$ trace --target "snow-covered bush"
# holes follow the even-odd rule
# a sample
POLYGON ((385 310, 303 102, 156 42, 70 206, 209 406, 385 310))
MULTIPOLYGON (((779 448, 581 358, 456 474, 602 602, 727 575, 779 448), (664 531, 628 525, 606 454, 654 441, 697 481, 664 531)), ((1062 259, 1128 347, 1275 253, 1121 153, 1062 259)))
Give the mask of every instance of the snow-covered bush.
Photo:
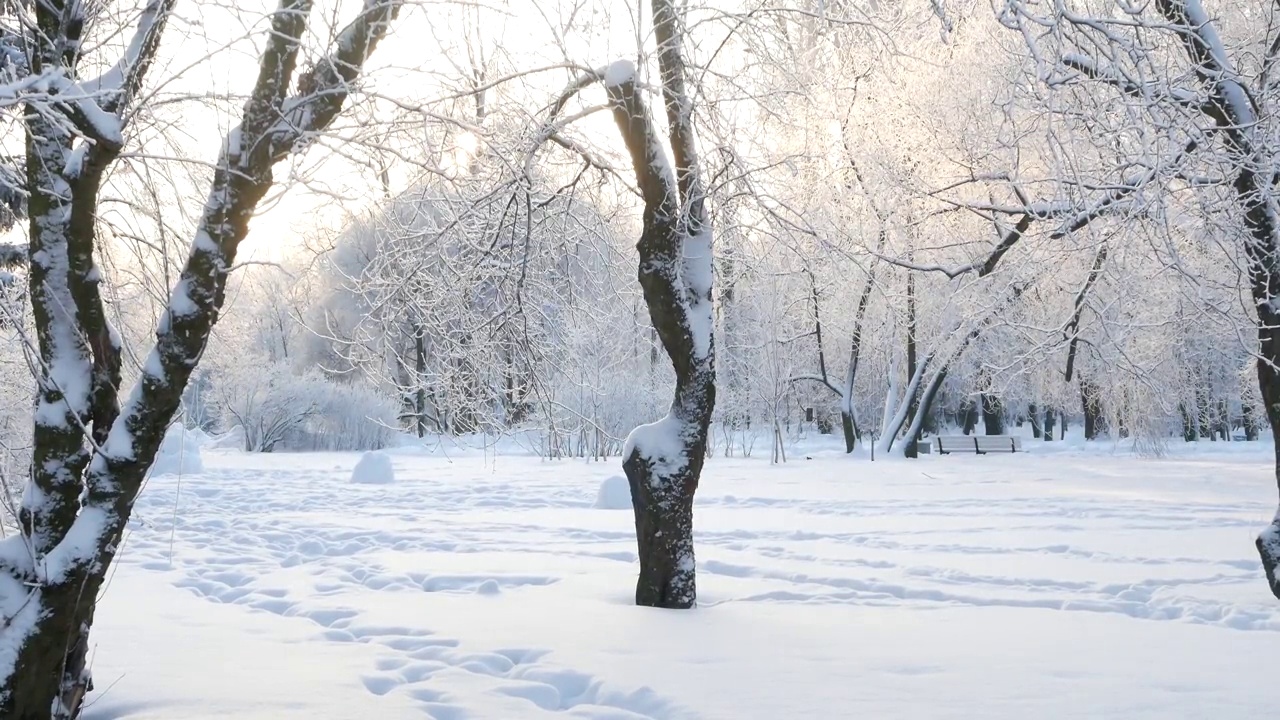
POLYGON ((364 454, 354 467, 350 481, 355 484, 393 484, 395 480, 394 470, 390 456, 382 452, 372 451, 364 454))
POLYGON ((397 408, 394 401, 380 395, 363 383, 345 384, 312 375, 309 385, 315 409, 302 423, 286 433, 280 448, 292 451, 353 451, 378 450, 395 445, 397 434, 397 408))
POLYGON ((239 366, 240 371, 221 374, 216 383, 216 392, 222 413, 224 427, 242 427, 244 435, 244 450, 251 452, 272 452, 288 434, 299 427, 317 411, 317 403, 313 395, 313 380, 293 375, 287 366, 279 363, 258 364, 249 362, 239 366))
POLYGON ((220 373, 214 380, 214 395, 218 400, 224 428, 242 428, 245 450, 252 452, 270 452, 274 450, 310 451, 351 451, 380 449, 392 445, 396 435, 396 404, 362 384, 336 382, 312 370, 297 374, 282 362, 245 363, 237 370, 220 373))

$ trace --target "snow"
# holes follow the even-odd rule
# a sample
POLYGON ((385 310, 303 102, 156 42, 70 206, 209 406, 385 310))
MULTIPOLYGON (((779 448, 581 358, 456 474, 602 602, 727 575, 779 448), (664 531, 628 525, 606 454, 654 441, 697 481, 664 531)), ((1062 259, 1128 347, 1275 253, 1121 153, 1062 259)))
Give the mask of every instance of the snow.
POLYGON ((602 481, 598 490, 594 507, 598 509, 617 510, 632 510, 633 506, 629 482, 625 476, 613 475, 602 481))
POLYGON ((93 98, 85 97, 75 101, 75 104, 85 119, 91 126, 96 137, 117 145, 123 144, 123 127, 120 118, 113 113, 103 110, 93 98))
MULTIPOLYGON (((5 631, 0 637, 0 678, 9 678, 13 673, 21 644, 31 634, 42 611, 39 595, 37 590, 25 586, 7 573, 0 573, 0 615, 4 620, 5 631)), ((9 691, 5 688, 0 690, 0 696, 9 691)))
POLYGON ((1230 108, 1233 121, 1243 127, 1251 130, 1256 118, 1252 105, 1227 52, 1226 47, 1211 16, 1205 9, 1200 0, 1185 0, 1185 11, 1189 26, 1194 32, 1210 59, 1209 66, 1218 69, 1223 75, 1216 84, 1224 99, 1230 108))
POLYGON ((396 480, 391 457, 385 453, 378 451, 371 451, 363 454, 353 470, 350 479, 351 483, 376 485, 393 484, 396 480))
POLYGON ((171 294, 169 306, 170 312, 176 316, 188 316, 195 315, 199 310, 190 295, 190 281, 184 277, 176 283, 171 294))
POLYGON ((167 431, 158 450, 150 471, 152 477, 171 475, 187 476, 204 472, 201 448, 205 435, 196 430, 189 430, 179 423, 174 423, 167 431))
POLYGON ((1280 617, 1254 552, 1253 536, 1275 509, 1269 445, 1257 443, 1178 444, 1168 460, 1139 460, 1100 442, 1096 449, 1055 442, 1018 456, 954 456, 888 463, 844 456, 837 437, 788 455, 814 458, 771 467, 767 459, 709 458, 696 503, 700 609, 657 613, 631 605, 637 568, 633 517, 597 510, 584 494, 603 474, 599 464, 475 453, 398 453, 396 485, 371 488, 346 482, 358 454, 256 454, 206 449, 206 473, 175 483, 148 483, 97 617, 94 662, 96 690, 84 720, 344 718, 832 718, 832 708, 857 708, 858 717, 1017 720, 1033 717, 1145 720, 1265 717, 1274 707, 1273 657, 1280 617))
POLYGON ((625 59, 619 59, 610 64, 605 72, 603 82, 606 87, 616 87, 630 82, 634 82, 636 74, 636 66, 632 61, 625 59))
POLYGON ((237 425, 230 430, 217 436, 210 438, 208 447, 212 449, 245 449, 245 432, 242 426, 237 425))
POLYGON ((63 582, 71 571, 78 565, 83 567, 96 557, 99 540, 107 530, 112 519, 103 508, 90 506, 81 509, 64 538, 49 552, 43 557, 39 558, 36 565, 37 577, 44 582, 55 584, 63 582))
POLYGON ((629 457, 634 450, 652 463, 658 475, 668 475, 677 472, 687 463, 682 436, 685 424, 677 418, 669 414, 657 422, 638 426, 632 430, 625 441, 622 457, 629 457))
POLYGON ((714 327, 714 317, 713 304, 710 297, 714 273, 714 265, 712 245, 712 233, 709 227, 683 241, 681 276, 690 294, 687 317, 694 344, 694 351, 697 357, 706 358, 710 353, 714 327))

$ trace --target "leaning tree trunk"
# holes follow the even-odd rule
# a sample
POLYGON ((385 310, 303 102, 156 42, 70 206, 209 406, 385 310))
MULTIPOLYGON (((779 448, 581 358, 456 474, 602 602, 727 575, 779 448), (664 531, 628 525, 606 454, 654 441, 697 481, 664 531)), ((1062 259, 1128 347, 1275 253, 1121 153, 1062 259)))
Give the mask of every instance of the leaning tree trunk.
POLYGON ((630 154, 645 206, 643 231, 639 243, 639 277, 652 323, 675 370, 676 388, 668 415, 658 422, 636 428, 627 439, 623 465, 632 493, 640 568, 635 598, 638 605, 686 609, 696 604, 695 556, 692 537, 694 497, 703 467, 715 397, 712 291, 713 265, 711 224, 706 212, 692 127, 691 100, 686 90, 678 19, 670 0, 652 0, 659 63, 675 172, 668 163, 656 127, 636 85, 634 66, 624 60, 614 63, 603 77, 615 119, 630 154))

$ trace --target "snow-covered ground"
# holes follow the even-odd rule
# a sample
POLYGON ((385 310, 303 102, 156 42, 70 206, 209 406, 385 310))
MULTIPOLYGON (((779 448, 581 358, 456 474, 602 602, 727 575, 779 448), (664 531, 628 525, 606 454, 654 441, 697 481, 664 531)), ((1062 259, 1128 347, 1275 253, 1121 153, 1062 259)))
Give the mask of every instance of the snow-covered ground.
POLYGON ((205 448, 202 473, 152 478, 97 617, 94 667, 97 689, 85 718, 439 720, 573 717, 598 719, 1005 718, 1269 718, 1280 700, 1275 674, 1280 608, 1266 590, 1252 541, 1276 506, 1268 445, 1203 443, 1162 461, 1097 450, 873 462, 793 450, 791 463, 774 467, 764 459, 717 459, 707 464, 696 513, 701 608, 684 612, 634 608, 630 603, 636 567, 631 511, 596 508, 601 482, 618 471, 617 463, 547 462, 532 457, 393 453, 394 485, 352 484, 358 454, 259 455, 205 448))

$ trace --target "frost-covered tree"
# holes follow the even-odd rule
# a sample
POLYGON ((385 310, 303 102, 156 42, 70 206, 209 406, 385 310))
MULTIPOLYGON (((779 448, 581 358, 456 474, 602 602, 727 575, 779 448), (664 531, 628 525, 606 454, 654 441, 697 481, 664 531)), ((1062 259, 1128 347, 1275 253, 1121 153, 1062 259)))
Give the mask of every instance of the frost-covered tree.
POLYGON ((113 16, 97 4, 55 1, 6 5, 5 17, 30 76, 48 79, 49 95, 30 98, 25 110, 28 280, 36 340, 37 392, 30 471, 19 511, 20 532, 4 540, 0 558, 0 716, 18 720, 74 717, 91 685, 86 659, 97 596, 117 551, 144 478, 225 301, 226 280, 256 207, 274 183, 273 167, 335 119, 367 57, 385 35, 401 4, 390 0, 368 0, 322 56, 303 71, 297 67, 312 5, 305 0, 284 0, 270 18, 256 78, 239 123, 225 137, 190 252, 155 331, 155 343, 132 390, 121 404, 121 342, 107 315, 99 286, 98 200, 106 174, 124 151, 146 78, 174 9, 172 0, 152 0, 134 16, 132 36, 119 58, 100 63, 106 72, 94 76, 82 53, 99 20, 113 16))
MULTIPOLYGON (((1276 299, 1280 292, 1280 207, 1276 198, 1275 127, 1279 97, 1274 71, 1278 34, 1274 7, 1263 10, 1224 3, 1213 9, 1200 0, 1160 0, 1146 5, 1104 2, 1041 5, 1020 1, 1005 3, 998 13, 1003 24, 1019 33, 1030 53, 1037 76, 1049 93, 1053 106, 1079 136, 1095 138, 1098 147, 1119 160, 1112 165, 1092 163, 1094 169, 1061 179, 1083 190, 1118 185, 1152 196, 1189 197, 1208 225, 1227 231, 1240 255, 1256 322, 1257 382, 1276 441, 1280 441, 1280 316, 1276 299), (1129 168, 1136 166, 1148 168, 1135 176, 1129 168)), ((1257 546, 1273 593, 1280 596, 1280 512, 1273 524, 1258 537, 1257 546)), ((1276 473, 1280 482, 1280 443, 1276 443, 1276 473)))

